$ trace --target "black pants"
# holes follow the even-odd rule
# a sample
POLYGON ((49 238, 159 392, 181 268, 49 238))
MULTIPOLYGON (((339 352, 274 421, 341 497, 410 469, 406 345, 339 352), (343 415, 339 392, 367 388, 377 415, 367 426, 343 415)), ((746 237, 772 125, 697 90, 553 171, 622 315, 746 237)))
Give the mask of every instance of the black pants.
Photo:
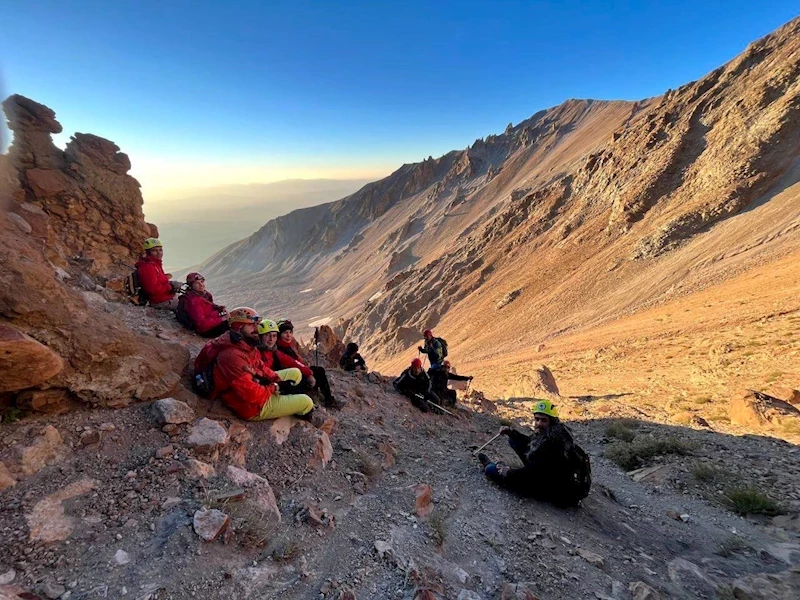
POLYGON ((457 399, 457 393, 455 390, 451 390, 447 388, 442 389, 437 389, 435 392, 437 396, 441 399, 441 405, 447 407, 454 407, 456 403, 457 399))
POLYGON ((304 378, 299 387, 298 393, 308 393, 317 392, 322 396, 323 404, 327 406, 333 404, 333 399, 325 368, 317 366, 311 366, 310 368, 317 384, 313 387, 308 384, 308 380, 304 378))
POLYGON ((436 410, 435 407, 431 407, 429 403, 432 402, 441 405, 441 400, 433 392, 417 393, 416 393, 410 391, 401 393, 410 399, 413 405, 423 412, 428 412, 432 410, 436 410))
POLYGON ((229 325, 227 321, 223 321, 218 325, 204 333, 200 334, 202 337, 209 338, 216 338, 224 333, 229 330, 229 325))

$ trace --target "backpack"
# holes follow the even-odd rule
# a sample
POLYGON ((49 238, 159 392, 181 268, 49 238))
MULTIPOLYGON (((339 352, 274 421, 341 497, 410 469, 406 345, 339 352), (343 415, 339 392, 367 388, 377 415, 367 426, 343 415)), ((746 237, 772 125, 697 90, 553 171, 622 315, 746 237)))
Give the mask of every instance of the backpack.
POLYGON ((447 342, 444 338, 438 337, 435 338, 437 340, 441 343, 442 347, 442 360, 448 356, 448 346, 447 342))
POLYGON ((577 444, 572 444, 568 457, 570 468, 572 472, 571 476, 574 486, 573 490, 575 494, 574 499, 576 502, 588 496, 591 486, 592 479, 591 474, 591 466, 588 454, 577 444))
POLYGON ((210 398, 214 389, 213 372, 219 350, 213 345, 213 340, 209 340, 205 345, 194 361, 194 370, 195 374, 192 383, 192 388, 195 394, 204 398, 210 398))
POLYGON ((123 289, 131 302, 139 306, 143 306, 147 305, 148 299, 146 294, 141 286, 137 270, 133 270, 125 279, 123 289))
POLYGON ((182 326, 191 331, 195 331, 195 325, 192 320, 186 309, 185 302, 186 304, 186 298, 185 294, 180 294, 178 304, 175 314, 178 321, 182 326))

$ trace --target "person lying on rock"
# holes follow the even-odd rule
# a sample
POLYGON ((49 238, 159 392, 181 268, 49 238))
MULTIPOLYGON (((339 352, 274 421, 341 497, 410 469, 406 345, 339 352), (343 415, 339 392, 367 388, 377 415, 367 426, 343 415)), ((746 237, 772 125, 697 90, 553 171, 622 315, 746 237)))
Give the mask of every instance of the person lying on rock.
POLYGON ((294 415, 313 422, 314 403, 307 394, 284 393, 281 389, 288 380, 297 385, 303 376, 298 368, 293 368, 275 371, 267 367, 262 360, 258 347, 259 341, 258 327, 262 320, 254 309, 247 307, 239 307, 230 311, 228 318, 230 331, 207 343, 194 363, 196 369, 213 361, 213 387, 211 398, 219 398, 239 416, 246 420, 256 421, 294 415))
POLYGON ((469 376, 464 376, 451 373, 452 366, 449 360, 444 359, 440 368, 432 368, 427 371, 431 381, 431 390, 444 402, 443 406, 455 406, 457 398, 457 392, 447 388, 449 381, 472 381, 473 377, 469 376))
POLYGON ((430 364, 430 368, 439 368, 442 362, 446 356, 447 352, 440 338, 435 337, 431 329, 426 329, 423 334, 425 339, 424 346, 418 346, 418 351, 427 355, 430 364))
POLYGON ((559 421, 557 408, 549 400, 537 400, 534 410, 534 434, 529 436, 504 425, 498 433, 508 437, 510 446, 522 460, 524 467, 512 468, 502 463, 491 462, 486 454, 480 453, 478 457, 486 476, 499 485, 521 495, 561 506, 575 505, 588 494, 591 483, 591 471, 588 456, 573 440, 568 428, 559 421))
POLYGON ((341 409, 347 402, 333 398, 325 369, 320 366, 307 366, 295 349, 295 344, 293 332, 294 328, 293 323, 288 319, 282 319, 276 322, 280 333, 277 340, 277 349, 293 358, 311 371, 311 375, 304 375, 301 385, 301 389, 311 392, 318 392, 322 398, 323 405, 332 408, 341 409))
POLYGON ((339 361, 340 367, 345 371, 366 371, 367 367, 363 357, 358 353, 359 347, 355 342, 351 342, 346 345, 345 351, 339 361))
POLYGON ((170 275, 164 273, 162 264, 163 254, 163 246, 159 239, 149 238, 144 241, 143 248, 144 254, 135 264, 142 292, 146 297, 150 306, 156 309, 176 311, 178 304, 177 291, 182 287, 182 283, 172 280, 170 275))
POLYGON ((413 404, 423 412, 427 412, 436 409, 430 406, 430 402, 437 404, 441 404, 441 400, 431 391, 431 381, 429 377, 422 368, 422 361, 418 358, 414 358, 408 368, 401 373, 393 382, 395 390, 409 398, 413 404))
POLYGON ((204 277, 198 273, 194 272, 187 275, 186 282, 190 289, 180 296, 176 315, 180 323, 204 337, 213 338, 221 335, 229 329, 226 307, 213 303, 213 296, 206 290, 204 277))

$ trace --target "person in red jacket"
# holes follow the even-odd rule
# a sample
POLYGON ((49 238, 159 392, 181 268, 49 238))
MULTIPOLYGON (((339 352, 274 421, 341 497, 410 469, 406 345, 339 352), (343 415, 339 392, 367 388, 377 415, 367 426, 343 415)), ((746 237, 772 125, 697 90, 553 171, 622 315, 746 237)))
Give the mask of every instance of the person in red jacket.
POLYGON ((204 337, 217 337, 229 329, 226 310, 224 306, 216 305, 210 292, 206 291, 204 278, 201 274, 194 272, 187 275, 186 282, 190 287, 179 299, 179 305, 176 313, 180 322, 204 337))
MULTIPOLYGON (((261 319, 253 308, 240 307, 230 311, 228 319, 230 331, 207 343, 195 363, 197 369, 198 361, 202 363, 201 356, 213 361, 213 385, 212 398, 218 397, 240 417, 247 420, 261 420, 277 418, 282 416, 297 415, 310 420, 314 405, 310 397, 304 394, 281 394, 277 385, 281 380, 280 374, 266 367, 261 358, 261 354, 257 347, 259 340, 257 329, 261 319)), ((295 375, 296 382, 300 380, 300 374, 298 370, 295 375)))
MULTIPOLYGON (((318 391, 322 397, 324 405, 331 408, 342 409, 346 403, 346 401, 334 398, 331 392, 330 386, 325 369, 319 365, 307 367, 313 373, 309 376, 305 374, 302 384, 307 391, 318 391)), ((288 319, 282 319, 277 322, 279 333, 277 341, 277 348, 282 352, 302 363, 302 359, 294 348, 293 323, 288 319)))
POLYGON ((143 243, 144 254, 135 264, 141 288, 149 303, 155 309, 176 311, 178 304, 176 293, 181 287, 181 283, 171 280, 169 275, 165 274, 162 267, 163 249, 162 243, 157 238, 149 238, 143 243))

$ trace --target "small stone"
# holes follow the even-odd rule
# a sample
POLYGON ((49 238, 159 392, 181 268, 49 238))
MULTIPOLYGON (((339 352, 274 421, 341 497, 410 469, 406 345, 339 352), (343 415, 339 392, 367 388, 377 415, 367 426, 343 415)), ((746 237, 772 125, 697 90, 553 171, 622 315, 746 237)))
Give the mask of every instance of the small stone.
POLYGON ((2 462, 0 462, 0 491, 16 485, 16 480, 11 474, 7 466, 2 462))
POLYGON ((380 558, 383 558, 387 556, 392 556, 394 551, 390 543, 380 540, 376 540, 374 544, 375 550, 377 551, 380 558))
POLYGON ((41 592, 48 598, 52 600, 56 600, 63 594, 67 591, 64 586, 56 583, 48 582, 43 584, 41 588, 41 592))
POLYGON ((643 582, 638 581, 630 584, 629 589, 634 600, 661 600, 661 598, 657 591, 643 582))
POLYGON ((138 526, 138 521, 134 519, 129 519, 129 520, 125 522, 124 527, 129 528, 134 528, 138 526))
POLYGON ((182 499, 178 497, 169 497, 163 502, 162 507, 164 510, 169 509, 182 503, 182 499))
POLYGON ((600 555, 596 553, 580 548, 577 551, 578 555, 585 560, 590 564, 600 569, 604 569, 604 558, 600 555))
POLYGON ((103 423, 97 428, 101 431, 106 432, 113 431, 117 428, 116 427, 113 423, 103 423))
POLYGON ((187 475, 192 478, 207 479, 214 477, 216 474, 215 468, 210 464, 194 459, 188 459, 185 463, 187 475))
POLYGON ((6 585, 11 584, 14 580, 16 576, 16 571, 13 569, 11 569, 6 572, 0 575, 0 585, 6 585))
POLYGON ((79 445, 84 447, 96 445, 100 443, 101 439, 101 435, 100 431, 96 430, 89 430, 83 432, 80 437, 79 445))
POLYGON ((210 542, 215 540, 226 531, 230 524, 230 518, 224 513, 216 509, 209 510, 199 510, 194 514, 193 521, 193 526, 196 533, 205 541, 210 542))
POLYGON ((667 511, 666 510, 666 515, 670 518, 677 521, 681 521, 681 518, 679 513, 675 511, 671 510, 667 511))
POLYGON ((479 596, 476 592, 465 589, 461 589, 457 597, 457 600, 482 600, 481 596, 479 596))
POLYGON ((469 578, 469 574, 463 569, 457 566, 454 572, 456 578, 463 586, 469 578))
POLYGON ((130 563, 130 557, 128 553, 121 549, 118 549, 115 554, 115 560, 118 565, 124 565, 130 563))
POLYGON ((199 452, 209 453, 216 449, 219 445, 225 444, 228 440, 228 434, 224 427, 216 421, 204 417, 197 421, 192 427, 186 444, 199 452))
POLYGON ((157 449, 155 453, 155 457, 159 459, 163 459, 169 457, 174 453, 174 449, 172 445, 168 445, 161 448, 157 449))
POLYGON ((151 406, 150 413, 151 417, 159 427, 169 424, 178 424, 191 422, 195 417, 194 410, 187 404, 173 398, 165 398, 155 401, 151 406))

